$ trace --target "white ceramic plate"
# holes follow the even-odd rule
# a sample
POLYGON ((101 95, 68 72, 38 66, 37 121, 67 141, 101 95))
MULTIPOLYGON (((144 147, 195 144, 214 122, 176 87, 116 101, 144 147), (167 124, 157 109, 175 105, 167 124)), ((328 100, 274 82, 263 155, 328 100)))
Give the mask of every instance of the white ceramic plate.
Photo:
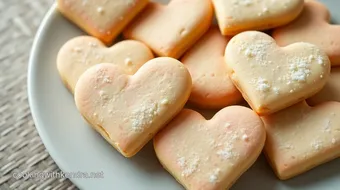
MULTIPOLYGON (((59 77, 56 66, 56 58, 58 50, 68 39, 85 34, 64 18, 53 6, 45 17, 37 34, 31 54, 28 77, 28 86, 29 100, 33 117, 39 133, 50 154, 61 169, 65 172, 103 172, 105 178, 97 179, 71 178, 71 180, 80 188, 85 190, 100 189, 135 190, 176 190, 183 189, 160 165, 154 153, 152 145, 148 144, 141 152, 131 159, 124 158, 98 134, 88 126, 77 111, 72 96, 64 86, 59 77)), ((277 179, 262 156, 253 167, 242 176, 232 188, 234 190, 256 189, 267 190, 289 190, 293 189, 324 190, 340 190, 340 159, 328 163, 289 181, 282 182, 277 179)), ((339 0, 323 0, 332 11, 334 23, 340 23, 339 0)))

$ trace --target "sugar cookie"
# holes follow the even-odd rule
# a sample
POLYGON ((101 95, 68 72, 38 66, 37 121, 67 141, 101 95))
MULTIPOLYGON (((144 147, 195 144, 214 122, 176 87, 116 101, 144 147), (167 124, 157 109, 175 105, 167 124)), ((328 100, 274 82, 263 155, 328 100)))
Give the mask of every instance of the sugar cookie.
POLYGON ((191 78, 189 73, 182 63, 172 58, 156 58, 148 62, 139 69, 135 75, 131 76, 127 75, 117 66, 110 64, 102 64, 96 65, 87 70, 79 79, 75 89, 75 101, 78 109, 85 119, 114 147, 125 157, 130 157, 137 153, 158 131, 178 113, 180 112, 189 97, 191 89, 191 78))
POLYGON ((301 12, 303 8, 304 0, 238 0, 212 0, 220 29, 223 35, 234 35, 244 31, 251 30, 264 30, 274 28, 288 23, 295 19, 301 12))
POLYGON ((306 42, 314 44, 318 46, 325 51, 331 61, 332 65, 340 65, 340 40, 339 36, 340 30, 340 25, 330 25, 330 15, 329 11, 326 6, 316 1, 306 1, 304 10, 299 18, 287 25, 277 29, 273 30, 273 36, 279 45, 285 46, 286 45, 297 42, 306 42))
POLYGON ((329 77, 330 71, 330 62, 326 54, 316 46, 308 43, 297 43, 284 47, 278 47, 273 38, 266 34, 261 32, 249 31, 240 34, 231 39, 227 46, 225 55, 226 63, 229 69, 230 77, 250 105, 258 114, 263 115, 270 114, 290 106, 312 96, 322 89, 329 77))
POLYGON ((189 0, 173 0, 167 5, 162 5, 158 3, 150 3, 137 19, 124 31, 124 37, 131 39, 140 40, 149 46, 157 55, 178 58, 200 38, 208 29, 212 21, 213 15, 213 9, 210 0, 197 0, 193 1, 189 0))
POLYGON ((324 102, 331 101, 335 101, 340 102, 340 68, 338 67, 334 67, 336 68, 332 68, 330 77, 323 89, 314 96, 308 99, 307 102, 309 105, 314 106, 324 102))
POLYGON ((230 188, 237 179, 253 164, 260 154, 263 148, 265 141, 265 129, 259 116, 248 108, 237 106, 230 106, 219 111, 211 120, 207 120, 198 113, 192 110, 184 109, 172 122, 155 136, 154 141, 154 146, 156 154, 163 166, 188 190, 213 190, 226 189, 230 188))
POLYGON ((66 17, 72 21, 89 34, 101 40, 106 44, 110 44, 113 40, 134 17, 146 6, 149 0, 84 0, 57 0, 58 6, 59 11, 66 17))
POLYGON ((182 57, 181 62, 187 67, 192 77, 193 83, 193 87, 189 101, 198 106, 204 108, 222 108, 232 104, 238 103, 243 99, 240 93, 229 78, 224 60, 224 51, 227 44, 230 39, 221 35, 217 27, 213 27, 182 57))
POLYGON ((111 63, 119 66, 128 74, 133 74, 146 62, 154 57, 151 51, 147 46, 142 43, 137 41, 129 40, 122 41, 116 44, 110 48, 108 48, 100 41, 93 37, 85 36, 81 36, 72 39, 67 42, 63 46, 60 50, 57 57, 57 67, 60 74, 66 86, 73 92, 76 84, 81 74, 89 68, 94 65, 100 63, 111 63))
POLYGON ((269 161, 277 175, 280 179, 285 180, 296 176, 333 159, 340 157, 340 103, 336 102, 329 102, 319 105, 316 107, 310 107, 304 102, 303 102, 271 115, 263 117, 263 118, 267 133, 267 138, 264 151, 269 161))

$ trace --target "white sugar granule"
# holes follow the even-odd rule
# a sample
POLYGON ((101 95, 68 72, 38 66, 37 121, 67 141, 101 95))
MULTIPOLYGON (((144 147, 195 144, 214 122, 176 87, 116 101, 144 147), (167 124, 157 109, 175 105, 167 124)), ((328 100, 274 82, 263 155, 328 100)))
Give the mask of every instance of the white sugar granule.
POLYGON ((324 128, 323 127, 324 132, 331 132, 331 120, 329 119, 327 120, 326 120, 324 128))
POLYGON ((256 63, 257 64, 261 65, 265 65, 269 64, 269 61, 267 61, 267 52, 268 50, 271 46, 272 42, 265 40, 259 40, 254 43, 249 43, 245 42, 241 43, 239 48, 239 52, 243 52, 245 56, 249 58, 250 59, 255 59, 256 63))
POLYGON ((97 7, 97 12, 101 14, 105 11, 104 10, 103 7, 97 7))
POLYGON ((280 89, 278 87, 274 87, 273 90, 275 94, 279 95, 280 93, 280 89))
POLYGON ((214 184, 218 182, 219 175, 221 171, 219 168, 218 168, 214 169, 214 171, 210 174, 209 178, 209 182, 214 184))
POLYGON ((177 159, 177 161, 178 165, 182 168, 185 167, 186 162, 184 157, 181 157, 177 159))
POLYGON ((245 134, 242 136, 242 140, 245 141, 249 141, 249 138, 247 134, 245 134))
POLYGON ((318 56, 317 59, 317 63, 320 65, 324 65, 324 60, 322 56, 318 56))
POLYGON ((308 58, 307 58, 296 57, 289 60, 290 66, 289 68, 290 72, 290 77, 292 81, 305 82, 306 82, 307 78, 310 74, 311 72, 309 68, 309 62, 308 58))
POLYGON ((76 47, 72 49, 74 50, 74 51, 78 53, 82 52, 82 48, 78 47, 76 47))
POLYGON ((217 155, 218 155, 224 159, 229 159, 234 158, 238 156, 238 154, 233 151, 233 146, 229 144, 230 145, 225 146, 224 149, 221 149, 217 151, 217 155))
POLYGON ((315 150, 320 150, 322 147, 322 141, 318 140, 316 140, 312 142, 311 145, 315 150))
POLYGON ((165 98, 161 100, 160 104, 163 105, 168 105, 169 104, 169 100, 166 98, 165 98))
POLYGON ((236 134, 232 134, 231 139, 233 141, 237 140, 238 138, 239 140, 239 136, 236 134))
POLYGON ((177 161, 177 162, 180 166, 182 170, 182 174, 180 174, 184 177, 187 177, 191 175, 196 171, 197 171, 200 159, 196 156, 194 158, 190 160, 191 159, 186 160, 184 157, 180 157, 177 161))
POLYGON ((153 104, 155 103, 151 104, 146 104, 136 109, 132 112, 131 121, 132 125, 132 129, 136 132, 141 132, 145 130, 143 129, 151 124, 152 124, 153 119, 158 113, 158 108, 157 104, 153 104))
POLYGON ((265 92, 269 91, 271 87, 266 79, 264 79, 260 77, 259 79, 258 77, 258 81, 257 79, 255 86, 256 84, 256 90, 261 92, 265 92))
POLYGON ((104 75, 103 80, 105 83, 111 83, 113 81, 109 78, 111 77, 105 76, 104 75))

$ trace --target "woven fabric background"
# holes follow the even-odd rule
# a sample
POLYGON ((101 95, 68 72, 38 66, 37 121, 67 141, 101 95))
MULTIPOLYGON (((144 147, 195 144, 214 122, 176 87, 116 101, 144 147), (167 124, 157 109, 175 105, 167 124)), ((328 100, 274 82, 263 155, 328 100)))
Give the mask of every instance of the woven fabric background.
POLYGON ((14 179, 13 174, 17 172, 60 172, 58 167, 49 155, 44 146, 35 128, 30 112, 27 95, 27 70, 29 54, 35 33, 44 15, 52 4, 54 0, 0 0, 0 189, 51 189, 55 190, 68 189, 77 189, 68 179, 61 179, 51 178, 43 180, 36 178, 28 178, 14 179))

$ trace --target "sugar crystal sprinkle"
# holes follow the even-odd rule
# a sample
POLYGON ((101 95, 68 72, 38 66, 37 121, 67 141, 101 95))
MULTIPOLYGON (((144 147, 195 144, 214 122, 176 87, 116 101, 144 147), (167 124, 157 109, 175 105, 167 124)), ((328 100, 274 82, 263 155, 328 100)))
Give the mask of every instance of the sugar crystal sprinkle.
POLYGON ((276 87, 274 87, 273 90, 275 94, 279 95, 280 93, 280 89, 276 87))
POLYGON ((97 7, 97 12, 101 14, 105 11, 104 10, 103 7, 97 7))
POLYGON ((146 127, 152 123, 153 118, 157 115, 158 115, 158 108, 157 104, 153 104, 146 104, 142 105, 133 111, 132 110, 132 115, 130 119, 131 121, 133 131, 138 132, 143 132, 145 127, 146 127), (149 106, 146 106, 144 105, 148 105, 149 106))
POLYGON ((307 78, 310 74, 311 72, 309 68, 309 58, 304 58, 296 57, 289 60, 290 66, 289 68, 290 72, 290 76, 291 80, 301 82, 306 82, 307 78))
POLYGON ((248 135, 244 134, 242 137, 242 140, 247 141, 249 141, 249 139, 248 135))
POLYGON ((217 155, 218 155, 224 159, 230 159, 238 156, 238 154, 233 151, 233 147, 230 145, 227 146, 223 148, 225 149, 221 149, 217 151, 217 155))
POLYGON ((169 100, 166 98, 161 100, 161 105, 168 105, 169 104, 169 100))
POLYGON ((324 65, 324 60, 322 56, 318 56, 317 61, 319 65, 324 65))
POLYGON ((177 159, 177 163, 180 167, 182 170, 182 174, 180 174, 184 177, 187 177, 191 175, 196 171, 197 171, 200 160, 197 156, 195 156, 191 159, 187 159, 184 157, 180 157, 177 159))
POLYGON ((209 182, 215 184, 218 182, 219 175, 221 171, 219 168, 218 168, 214 169, 214 171, 210 174, 209 178, 209 182))
POLYGON ((311 145, 315 150, 320 150, 322 147, 322 141, 318 140, 316 140, 312 142, 311 145))
POLYGON ((265 92, 269 91, 271 87, 267 80, 260 77, 260 78, 257 79, 256 84, 256 90, 261 92, 265 92))

